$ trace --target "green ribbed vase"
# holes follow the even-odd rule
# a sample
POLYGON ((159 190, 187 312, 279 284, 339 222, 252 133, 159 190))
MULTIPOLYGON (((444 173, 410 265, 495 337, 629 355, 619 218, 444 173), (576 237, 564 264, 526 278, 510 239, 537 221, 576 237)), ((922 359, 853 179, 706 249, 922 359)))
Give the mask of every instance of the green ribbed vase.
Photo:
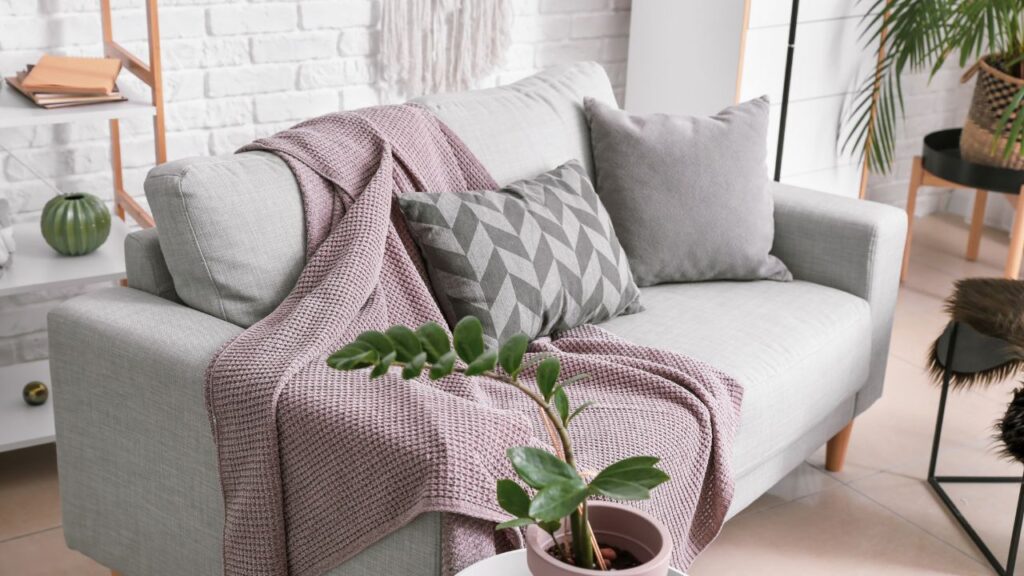
POLYGON ((79 256, 93 252, 105 242, 109 234, 111 225, 111 215, 105 204, 96 196, 84 192, 56 196, 46 203, 42 211, 41 230, 45 241, 56 251, 67 256, 79 256))

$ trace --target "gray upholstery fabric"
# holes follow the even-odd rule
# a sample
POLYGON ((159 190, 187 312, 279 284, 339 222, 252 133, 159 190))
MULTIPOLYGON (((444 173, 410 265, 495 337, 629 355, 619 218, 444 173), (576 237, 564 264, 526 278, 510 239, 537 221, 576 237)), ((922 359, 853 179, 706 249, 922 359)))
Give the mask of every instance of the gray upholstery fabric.
POLYGON ((594 176, 589 133, 582 106, 585 96, 613 105, 615 98, 607 74, 601 66, 592 62, 579 63, 552 68, 512 84, 485 90, 430 96, 414 100, 430 109, 462 139, 500 185, 531 177, 560 165, 571 159, 578 159, 587 169, 592 181, 594 176))
POLYGON ((290 291, 303 267, 305 248, 301 198, 294 178, 285 163, 272 154, 254 152, 230 156, 191 159, 164 164, 151 171, 145 182, 146 195, 161 234, 158 239, 178 296, 191 307, 240 326, 247 327, 268 314, 290 291))
MULTIPOLYGON (((204 401, 203 378, 206 365, 223 342, 241 332, 239 327, 139 290, 114 288, 88 293, 58 307, 49 316, 53 394, 56 419, 64 533, 70 547, 83 552, 107 567, 127 575, 168 576, 221 574, 221 537, 223 526, 223 507, 214 448, 204 401)), ((440 514, 427 513, 331 572, 328 576, 363 576, 369 574, 437 575, 440 567, 440 514)))
POLYGON ((533 178, 516 182, 498 191, 405 194, 397 198, 411 233, 423 254, 435 296, 450 326, 469 314, 481 319, 488 344, 492 346, 522 332, 531 339, 640 310, 639 291, 632 278, 626 256, 618 242, 609 219, 579 161, 574 160, 533 178))
POLYGON ((907 217, 904 211, 891 206, 772 183, 768 186, 775 200, 776 233, 773 252, 787 264, 795 278, 835 288, 860 297, 869 303, 872 321, 871 348, 871 371, 866 384, 857 395, 856 413, 862 412, 881 396, 887 362, 893 318, 899 287, 899 277, 906 235, 907 217))
POLYGON ((151 228, 130 233, 125 240, 125 252, 127 279, 129 287, 149 293, 174 302, 180 302, 174 287, 173 277, 168 269, 160 247, 157 229, 151 228))
POLYGON ((701 359, 735 377, 745 387, 740 427, 734 448, 734 470, 738 478, 798 439, 843 401, 854 396, 869 375, 871 323, 869 306, 864 300, 835 289, 800 281, 788 283, 758 281, 754 282, 713 282, 664 285, 642 289, 641 297, 647 310, 638 314, 615 318, 600 325, 631 342, 667 349, 701 359))
POLYGON ((729 107, 713 117, 672 116, 663 114, 636 116, 589 98, 586 103, 596 170, 596 190, 607 208, 630 260, 637 283, 643 287, 662 283, 716 280, 792 279, 784 264, 770 254, 774 233, 772 198, 767 190, 766 145, 769 104, 766 97, 729 107))

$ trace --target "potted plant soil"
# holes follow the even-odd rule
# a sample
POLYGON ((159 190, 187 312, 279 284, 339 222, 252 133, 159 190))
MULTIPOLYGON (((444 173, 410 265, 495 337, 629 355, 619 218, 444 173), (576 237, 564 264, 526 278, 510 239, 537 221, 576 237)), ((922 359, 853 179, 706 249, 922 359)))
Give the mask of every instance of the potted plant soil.
POLYGON ((577 469, 567 426, 591 405, 588 401, 573 408, 565 388, 586 377, 585 373, 562 379, 560 363, 556 357, 539 355, 523 362, 529 341, 525 335, 514 336, 494 350, 485 347, 481 323, 474 317, 465 317, 455 326, 451 342, 445 329, 435 323, 427 323, 414 330, 397 324, 384 332, 368 331, 330 356, 326 363, 338 370, 371 369, 370 378, 380 377, 397 367, 406 381, 427 374, 433 381, 455 373, 493 378, 519 390, 537 404, 556 453, 527 446, 511 447, 506 453, 521 483, 507 478, 497 481, 497 503, 513 517, 497 526, 497 530, 526 527, 527 559, 533 576, 569 576, 609 570, 628 576, 667 576, 673 543, 665 526, 648 514, 623 505, 590 499, 596 497, 622 501, 649 499, 650 491, 670 478, 657 467, 658 457, 636 456, 612 464, 588 478, 577 469), (535 368, 533 383, 521 377, 535 368))
POLYGON ((845 143, 862 149, 869 166, 875 172, 889 172, 893 163, 897 136, 896 126, 904 108, 902 82, 905 72, 929 72, 933 77, 951 57, 955 57, 961 67, 974 63, 962 77, 964 83, 976 77, 975 91, 961 137, 960 147, 962 156, 971 162, 1024 170, 1021 146, 1024 135, 1024 26, 1024 2, 997 0, 862 0, 869 6, 861 36, 869 43, 878 45, 878 66, 874 75, 866 79, 849 114, 854 127, 845 143))

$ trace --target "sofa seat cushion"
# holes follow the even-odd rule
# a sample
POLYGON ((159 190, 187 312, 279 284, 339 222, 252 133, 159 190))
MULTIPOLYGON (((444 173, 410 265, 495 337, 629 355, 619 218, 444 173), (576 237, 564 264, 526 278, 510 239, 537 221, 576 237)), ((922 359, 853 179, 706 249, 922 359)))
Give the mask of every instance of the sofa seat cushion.
POLYGON ((708 362, 739 380, 745 386, 740 426, 734 449, 734 474, 738 478, 786 448, 857 391, 868 378, 871 330, 869 306, 864 300, 844 292, 808 282, 781 283, 771 281, 719 282, 661 285, 640 290, 645 312, 614 318, 600 325, 611 332, 634 343, 670 350, 708 362))

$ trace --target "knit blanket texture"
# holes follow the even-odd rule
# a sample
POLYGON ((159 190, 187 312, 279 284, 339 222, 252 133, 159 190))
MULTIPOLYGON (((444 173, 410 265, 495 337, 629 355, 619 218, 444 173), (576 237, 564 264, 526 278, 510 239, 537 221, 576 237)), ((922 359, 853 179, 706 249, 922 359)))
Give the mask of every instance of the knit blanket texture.
MULTIPOLYGON (((291 167, 302 191, 306 223, 307 263, 292 292, 275 311, 225 345, 208 366, 205 394, 218 457, 225 508, 223 555, 226 576, 322 575, 426 512, 441 512, 441 570, 448 575, 497 552, 521 545, 521 534, 513 530, 494 532, 494 523, 508 519, 495 500, 496 480, 515 477, 504 453, 509 446, 530 445, 552 449, 537 410, 523 394, 490 378, 455 375, 433 382, 425 377, 406 382, 393 374, 371 381, 366 371, 340 372, 327 367, 325 357, 364 331, 402 324, 414 327, 430 320, 446 325, 425 278, 423 265, 392 198, 403 193, 497 189, 497 184, 465 145, 427 110, 414 104, 371 108, 315 118, 241 149, 273 151, 291 167)), ((531 344, 530 352, 558 355, 565 375, 588 373, 591 377, 570 387, 572 402, 594 401, 598 404, 572 422, 571 433, 580 469, 596 471, 626 456, 655 455, 672 480, 655 490, 652 500, 633 503, 667 523, 675 541, 674 564, 684 569, 718 533, 732 498, 731 451, 743 390, 735 380, 706 364, 675 353, 633 345, 595 326, 583 326, 531 344)))

